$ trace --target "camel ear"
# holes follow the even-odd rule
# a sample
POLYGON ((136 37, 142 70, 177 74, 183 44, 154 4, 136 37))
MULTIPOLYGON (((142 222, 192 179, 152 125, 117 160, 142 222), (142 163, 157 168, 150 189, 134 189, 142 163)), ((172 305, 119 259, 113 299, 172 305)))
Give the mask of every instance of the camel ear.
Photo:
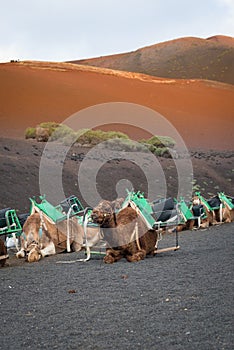
POLYGON ((110 206, 113 212, 115 211, 115 201, 111 201, 113 202, 110 202, 110 206))

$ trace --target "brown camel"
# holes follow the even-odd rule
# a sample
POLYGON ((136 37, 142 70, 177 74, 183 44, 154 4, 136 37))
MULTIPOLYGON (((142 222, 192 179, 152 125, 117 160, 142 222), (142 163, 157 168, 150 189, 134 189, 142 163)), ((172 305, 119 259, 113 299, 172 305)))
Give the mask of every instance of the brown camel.
POLYGON ((62 221, 56 224, 56 225, 43 215, 38 213, 34 213, 28 217, 23 227, 23 232, 21 236, 21 250, 15 255, 19 258, 24 257, 27 253, 27 261, 32 262, 40 260, 42 257, 62 252, 68 249, 74 251, 80 251, 83 243, 83 229, 78 223, 77 218, 71 218, 69 222, 69 229, 70 233, 69 242, 69 248, 67 242, 67 220, 62 221))
POLYGON ((193 207, 194 207, 198 206, 203 205, 203 209, 205 214, 205 218, 202 218, 201 220, 200 227, 202 228, 206 228, 210 226, 208 225, 213 225, 215 220, 214 219, 214 213, 210 211, 207 210, 206 205, 205 207, 198 196, 194 196, 192 200, 192 203, 193 207))
POLYGON ((104 258, 104 263, 113 263, 124 257, 130 262, 135 262, 143 259, 148 255, 154 255, 155 248, 158 240, 158 233, 154 230, 149 230, 143 220, 133 208, 129 206, 122 209, 116 213, 116 202, 119 207, 120 201, 109 202, 104 200, 105 201, 100 202, 98 206, 94 208, 91 216, 94 222, 100 225, 102 230, 103 238, 107 243, 106 254, 104 258))
POLYGON ((225 223, 229 223, 234 221, 234 209, 229 208, 227 204, 223 204, 225 205, 222 211, 222 218, 225 223))
POLYGON ((7 250, 3 241, 0 238, 0 266, 3 267, 5 265, 7 257, 7 250))

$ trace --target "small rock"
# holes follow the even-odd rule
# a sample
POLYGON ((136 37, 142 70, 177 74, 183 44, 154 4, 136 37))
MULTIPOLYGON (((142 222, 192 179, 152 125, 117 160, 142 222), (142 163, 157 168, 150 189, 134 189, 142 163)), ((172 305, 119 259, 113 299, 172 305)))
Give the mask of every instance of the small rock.
POLYGON ((127 280, 128 276, 129 275, 125 274, 120 277, 125 280, 126 278, 127 280))

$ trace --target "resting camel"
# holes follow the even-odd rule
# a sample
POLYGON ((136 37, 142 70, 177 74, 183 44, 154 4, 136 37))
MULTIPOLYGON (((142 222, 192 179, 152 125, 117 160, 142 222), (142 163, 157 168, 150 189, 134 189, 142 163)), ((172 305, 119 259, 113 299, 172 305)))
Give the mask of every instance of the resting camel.
POLYGON ((222 218, 225 223, 229 223, 234 221, 234 209, 230 208, 227 204, 223 204, 225 205, 222 211, 222 218))
MULTIPOLYGON (((116 202, 117 201, 111 202, 105 200, 100 202, 98 206, 93 209, 91 216, 94 222, 100 225, 102 231, 103 239, 107 242, 106 255, 104 258, 104 262, 110 264, 116 262, 124 257, 130 262, 136 262, 144 259, 148 255, 154 255, 155 248, 158 240, 158 233, 154 230, 149 230, 143 220, 133 208, 129 206, 122 209, 116 213, 116 202)), ((118 201, 117 205, 119 205, 118 201)))
MULTIPOLYGON (((28 262, 35 262, 46 256, 52 255, 66 251, 73 251, 77 252, 83 249, 84 231, 83 227, 78 222, 76 217, 70 218, 68 226, 67 224, 67 220, 62 221, 55 224, 51 221, 46 216, 41 213, 34 213, 28 217, 23 227, 23 232, 20 237, 21 243, 21 250, 16 254, 17 258, 21 258, 26 257, 28 262), (69 240, 67 237, 67 232, 69 228, 69 240)), ((93 245, 100 240, 99 231, 97 228, 91 228, 88 233, 89 245, 93 245)))
MULTIPOLYGON (((194 196, 192 200, 192 202, 193 208, 199 208, 197 207, 203 206, 203 209, 205 214, 205 218, 202 218, 201 221, 200 226, 201 228, 205 228, 209 227, 209 226, 214 224, 215 220, 213 210, 212 212, 207 210, 206 206, 204 206, 201 202, 200 198, 198 196, 194 196)), ((197 209, 193 209, 195 210, 197 209)))
POLYGON ((201 200, 198 196, 194 196, 193 199, 193 205, 203 205, 204 210, 207 218, 202 220, 203 223, 206 223, 206 227, 219 224, 221 222, 227 220, 225 219, 229 214, 227 208, 226 209, 221 206, 221 202, 218 196, 213 197, 207 200, 207 202, 213 210, 211 210, 207 207, 206 203, 201 200))
POLYGON ((3 240, 0 239, 0 266, 3 267, 5 265, 7 257, 7 250, 3 241, 3 240))

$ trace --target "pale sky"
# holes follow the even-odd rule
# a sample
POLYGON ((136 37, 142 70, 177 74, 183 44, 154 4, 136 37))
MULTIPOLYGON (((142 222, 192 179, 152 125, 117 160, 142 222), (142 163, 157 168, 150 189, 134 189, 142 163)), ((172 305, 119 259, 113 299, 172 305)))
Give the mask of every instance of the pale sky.
POLYGON ((234 37, 234 0, 119 0, 0 0, 0 62, 8 61, 12 59, 27 60, 62 61, 79 59, 133 51, 142 47, 177 38, 191 36, 206 38, 217 34, 226 35, 234 37))

